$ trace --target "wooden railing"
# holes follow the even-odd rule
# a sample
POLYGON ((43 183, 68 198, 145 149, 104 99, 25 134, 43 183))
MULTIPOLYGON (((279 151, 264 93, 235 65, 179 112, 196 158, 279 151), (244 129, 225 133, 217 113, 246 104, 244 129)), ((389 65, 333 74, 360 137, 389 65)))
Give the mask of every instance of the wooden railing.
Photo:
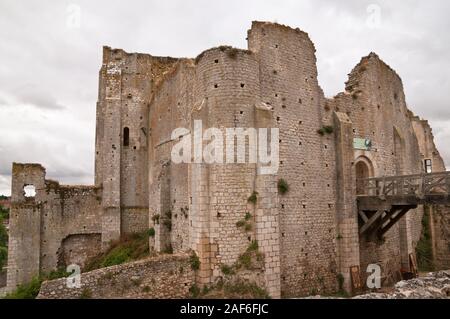
POLYGON ((422 198, 428 195, 450 195, 450 172, 446 172, 425 174, 371 178, 357 180, 357 196, 377 196, 381 197, 392 196, 415 196, 419 198, 422 198))

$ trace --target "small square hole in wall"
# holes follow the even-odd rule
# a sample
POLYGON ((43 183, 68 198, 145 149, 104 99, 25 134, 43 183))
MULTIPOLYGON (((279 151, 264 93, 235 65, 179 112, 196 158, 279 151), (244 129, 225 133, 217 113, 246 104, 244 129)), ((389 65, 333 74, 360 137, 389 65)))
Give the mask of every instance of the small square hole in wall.
POLYGON ((218 88, 218 84, 214 84, 214 88, 218 88))
POLYGON ((301 105, 302 103, 302 99, 300 97, 298 101, 301 105))
POLYGON ((23 189, 24 191, 24 196, 27 198, 34 198, 36 195, 36 189, 34 185, 25 185, 23 189))
POLYGON ((301 140, 299 143, 299 146, 303 145, 302 144, 301 140))
POLYGON ((304 123, 301 121, 299 121, 298 124, 301 125, 304 123))
POLYGON ((329 165, 330 164, 325 164, 325 168, 326 166, 328 169, 329 165))
POLYGON ((217 212, 217 216, 216 214, 217 218, 223 217, 222 216, 220 212, 217 212))
POLYGON ((282 209, 285 209, 285 205, 283 203, 281 206, 282 209))
POLYGON ((308 232, 306 230, 305 235, 308 235, 308 232))
POLYGON ((278 97, 278 94, 275 94, 275 97, 278 97))
POLYGON ((285 109, 286 109, 286 105, 282 105, 282 108, 285 109))
POLYGON ((246 86, 244 85, 246 84, 242 83, 240 84, 241 88, 244 88, 246 86))
POLYGON ((252 241, 252 237, 250 236, 248 236, 247 239, 250 243, 252 241))
POLYGON ((326 145, 324 145, 324 148, 327 149, 329 147, 326 145))
POLYGON ((280 234, 283 236, 281 237, 285 237, 285 233, 280 234))
POLYGON ((280 161, 280 165, 283 165, 285 163, 282 161, 280 161))
POLYGON ((303 186, 306 187, 306 183, 304 182, 303 181, 303 186))
POLYGON ((279 45, 277 44, 276 43, 275 48, 279 48, 279 45))
POLYGON ((240 111, 240 114, 243 115, 244 113, 244 111, 240 111))
POLYGON ((217 59, 214 60, 215 63, 219 63, 219 60, 217 59))
POLYGON ((327 187, 330 187, 330 184, 327 184, 327 187))
POLYGON ((328 204, 328 207, 331 208, 332 208, 332 204, 328 204))
POLYGON ((306 205, 304 204, 302 205, 304 209, 306 209, 306 205))

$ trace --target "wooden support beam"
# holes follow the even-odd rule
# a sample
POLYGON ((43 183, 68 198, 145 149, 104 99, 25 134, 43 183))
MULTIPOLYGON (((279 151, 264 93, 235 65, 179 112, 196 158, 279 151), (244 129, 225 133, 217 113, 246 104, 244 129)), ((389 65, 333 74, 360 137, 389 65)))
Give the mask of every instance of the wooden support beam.
POLYGON ((401 211, 393 218, 390 221, 385 227, 381 227, 378 231, 378 236, 381 237, 395 225, 411 208, 412 207, 408 206, 406 207, 401 209, 401 211))
POLYGON ((384 210, 379 210, 361 227, 360 231, 360 235, 364 234, 380 217, 384 212, 384 210))

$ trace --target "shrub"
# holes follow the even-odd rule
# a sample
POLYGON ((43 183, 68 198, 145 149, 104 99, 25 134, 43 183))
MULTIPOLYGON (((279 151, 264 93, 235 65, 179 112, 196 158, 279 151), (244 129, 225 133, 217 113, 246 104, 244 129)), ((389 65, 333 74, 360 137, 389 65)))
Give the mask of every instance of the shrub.
POLYGON ((244 229, 247 233, 248 232, 252 230, 252 225, 248 223, 246 223, 244 227, 244 229))
POLYGON ((432 243, 430 227, 429 208, 425 206, 425 208, 422 220, 422 231, 420 239, 417 244, 416 249, 417 262, 419 270, 424 271, 433 271, 434 269, 433 259, 432 252, 432 243))
POLYGON ((245 221, 249 221, 252 217, 252 215, 248 212, 246 212, 245 219, 245 221))
POLYGON ((287 183, 284 179, 279 179, 278 184, 278 189, 279 193, 283 195, 287 193, 289 191, 289 187, 287 183))
POLYGON ((3 220, 0 216, 0 247, 6 247, 8 243, 8 234, 4 225, 3 224, 3 220))
POLYGON ((35 276, 29 283, 20 285, 16 288, 16 290, 10 293, 5 296, 5 299, 35 299, 37 296, 39 292, 42 283, 42 279, 38 276, 35 276))
POLYGON ((323 126, 322 128, 317 131, 320 135, 331 134, 335 131, 334 130, 333 126, 323 126))
POLYGON ((148 236, 151 237, 155 237, 156 231, 155 233, 155 229, 153 227, 147 230, 147 232, 148 236))
POLYGON ((190 261, 191 269, 195 271, 199 270, 200 268, 200 260, 198 256, 197 256, 195 252, 191 252, 193 253, 190 256, 190 261))
POLYGON ((254 191, 253 192, 248 199, 248 202, 251 203, 256 204, 257 200, 257 198, 258 192, 254 191))
POLYGON ((0 247, 0 272, 2 272, 4 266, 6 266, 7 260, 8 251, 6 247, 0 247))

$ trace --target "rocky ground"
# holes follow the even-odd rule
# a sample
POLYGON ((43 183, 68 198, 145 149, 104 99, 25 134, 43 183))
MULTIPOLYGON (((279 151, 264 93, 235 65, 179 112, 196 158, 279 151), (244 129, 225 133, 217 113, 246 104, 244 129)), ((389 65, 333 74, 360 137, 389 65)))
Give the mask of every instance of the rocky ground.
POLYGON ((433 273, 429 273, 424 276, 406 281, 401 281, 396 284, 392 292, 386 293, 371 293, 357 296, 352 299, 450 299, 450 270, 445 271, 441 271, 433 273))

